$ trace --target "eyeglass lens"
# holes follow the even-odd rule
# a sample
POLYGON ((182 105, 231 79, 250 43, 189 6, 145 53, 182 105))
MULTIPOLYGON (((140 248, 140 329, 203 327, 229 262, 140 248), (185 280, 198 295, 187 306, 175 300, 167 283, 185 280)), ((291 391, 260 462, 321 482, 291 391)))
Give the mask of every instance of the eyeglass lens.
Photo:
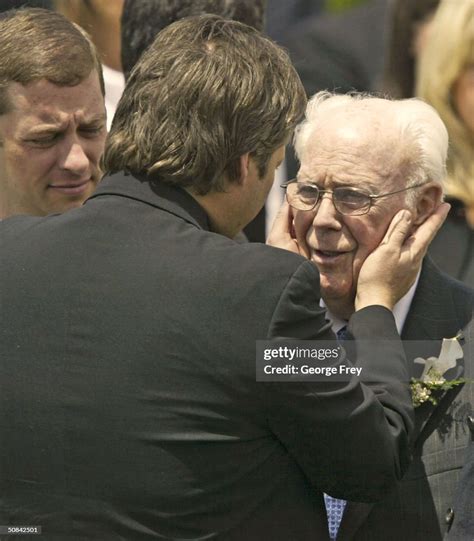
MULTIPOLYGON (((332 192, 332 197, 334 206, 340 213, 348 215, 360 214, 367 212, 370 207, 371 201, 369 195, 353 188, 337 187, 332 192)), ((310 184, 295 182, 287 185, 287 195, 288 203, 294 208, 300 210, 311 210, 315 208, 320 201, 321 195, 326 192, 319 190, 317 186, 310 184)))

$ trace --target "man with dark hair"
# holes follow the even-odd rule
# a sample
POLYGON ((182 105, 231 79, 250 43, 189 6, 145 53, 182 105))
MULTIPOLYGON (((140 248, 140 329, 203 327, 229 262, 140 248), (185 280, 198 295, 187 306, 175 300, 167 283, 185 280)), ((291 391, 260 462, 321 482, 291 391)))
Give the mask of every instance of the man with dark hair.
MULTIPOLYGON (((152 42, 160 31, 171 23, 186 17, 207 14, 213 14, 247 24, 261 31, 263 31, 266 0, 124 0, 121 24, 121 53, 123 70, 126 80, 141 55, 152 42)), ((245 229, 245 235, 239 234, 238 239, 264 242, 266 237, 267 221, 270 225, 281 202, 281 190, 277 188, 269 193, 269 200, 261 211, 248 225, 245 229)))
POLYGON ((368 501, 379 500, 407 468, 412 411, 403 351, 390 308, 410 286, 427 244, 446 211, 441 211, 405 241, 410 224, 408 212, 397 215, 379 248, 368 257, 360 273, 356 309, 349 328, 356 340, 361 380, 329 381, 256 382, 255 340, 279 338, 334 339, 319 304, 318 275, 314 266, 299 255, 265 245, 237 244, 231 239, 261 209, 287 142, 306 105, 304 91, 285 51, 251 27, 214 16, 187 18, 164 29, 134 69, 120 103, 103 158, 108 176, 82 208, 48 218, 18 217, 0 223, 0 271, 0 294, 4 324, 0 326, 0 430, 0 525, 42 525, 44 539, 152 540, 209 539, 249 541, 328 540, 323 490, 345 498, 368 501), (363 339, 375 336, 385 340, 367 345, 363 339))
POLYGON ((245 23, 259 30, 263 30, 266 0, 124 0, 121 24, 121 47, 122 67, 126 79, 142 54, 153 41, 158 33, 171 23, 186 17, 207 14, 213 14, 245 23))
POLYGON ((0 219, 19 214, 44 215, 55 212, 62 212, 80 205, 94 190, 100 178, 99 162, 106 136, 103 81, 101 67, 94 46, 84 31, 58 13, 36 8, 6 11, 0 15, 0 219))

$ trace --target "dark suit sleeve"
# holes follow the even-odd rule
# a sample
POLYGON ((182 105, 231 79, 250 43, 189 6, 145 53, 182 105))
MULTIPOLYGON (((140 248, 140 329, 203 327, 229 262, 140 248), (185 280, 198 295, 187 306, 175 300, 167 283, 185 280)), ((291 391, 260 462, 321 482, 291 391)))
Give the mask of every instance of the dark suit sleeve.
MULTIPOLYGON (((413 425, 413 415, 404 352, 391 311, 379 306, 372 306, 354 314, 350 322, 350 329, 356 341, 358 359, 356 363, 362 370, 360 379, 354 378, 349 381, 294 382, 270 383, 264 385, 268 409, 267 418, 271 429, 294 457, 314 486, 334 496, 350 500, 371 502, 381 499, 403 475, 409 460, 409 438, 413 425), (374 343, 373 336, 383 339, 374 343)), ((296 272, 287 285, 276 307, 269 331, 269 338, 285 336, 311 340, 320 339, 335 339, 319 305, 319 288, 314 286, 318 273, 310 262, 305 262, 296 272)))

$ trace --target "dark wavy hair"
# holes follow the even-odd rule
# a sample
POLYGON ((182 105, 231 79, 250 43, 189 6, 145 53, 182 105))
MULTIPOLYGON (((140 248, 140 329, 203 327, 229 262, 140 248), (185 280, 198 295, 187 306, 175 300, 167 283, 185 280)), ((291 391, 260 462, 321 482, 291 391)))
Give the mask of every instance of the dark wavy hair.
POLYGON ((278 147, 286 143, 296 125, 304 115, 306 100, 304 88, 286 52, 258 31, 244 24, 214 16, 188 17, 171 25, 161 32, 133 70, 115 115, 103 158, 103 168, 108 174, 124 170, 139 176, 146 175, 152 180, 191 188, 200 195, 224 189, 226 180, 235 181, 240 175, 239 157, 248 152, 255 160, 261 175, 265 173, 269 158, 278 147))

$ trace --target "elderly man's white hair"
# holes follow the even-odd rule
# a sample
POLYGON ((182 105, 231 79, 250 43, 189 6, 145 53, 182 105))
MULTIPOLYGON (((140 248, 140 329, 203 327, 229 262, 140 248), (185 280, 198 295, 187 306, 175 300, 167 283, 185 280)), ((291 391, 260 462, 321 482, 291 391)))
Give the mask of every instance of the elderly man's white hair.
MULTIPOLYGON (((384 99, 366 94, 353 93, 344 95, 339 95, 324 91, 314 95, 308 102, 305 119, 296 129, 294 142, 297 158, 302 162, 309 140, 325 134, 322 124, 341 113, 356 116, 358 111, 365 113, 374 112, 378 122, 390 127, 390 135, 398 131, 402 154, 405 158, 409 157, 412 166, 410 176, 407 180, 407 186, 424 181, 434 181, 442 184, 446 176, 446 162, 448 147, 448 136, 446 128, 434 108, 417 98, 398 100, 384 99)), ((389 138, 386 144, 392 144, 393 139, 389 138)))

